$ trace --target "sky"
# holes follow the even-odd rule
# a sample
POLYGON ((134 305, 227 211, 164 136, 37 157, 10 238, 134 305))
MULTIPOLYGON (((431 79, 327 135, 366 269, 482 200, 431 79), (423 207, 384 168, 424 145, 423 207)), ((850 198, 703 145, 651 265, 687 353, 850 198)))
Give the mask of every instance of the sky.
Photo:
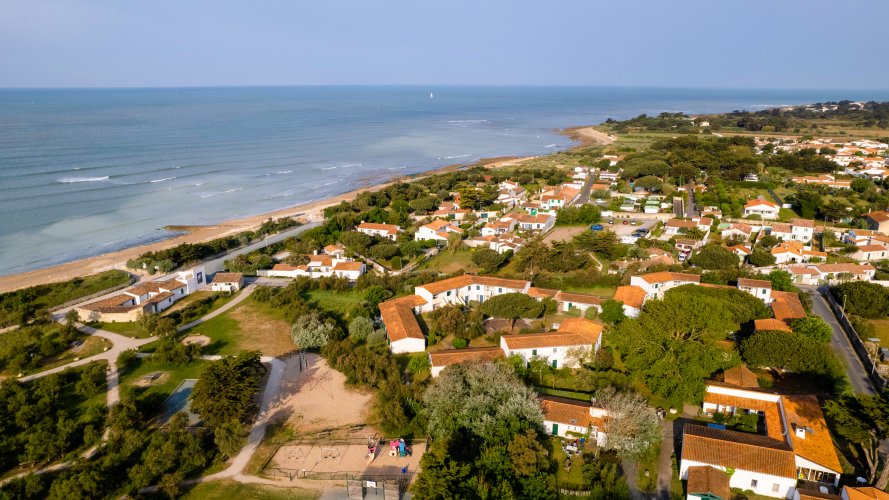
POLYGON ((885 36, 889 5, 886 0, 607 0, 140 0, 0 0, 0 87, 160 87, 257 85, 408 84, 557 85, 719 88, 810 89, 889 89, 889 37, 885 36))

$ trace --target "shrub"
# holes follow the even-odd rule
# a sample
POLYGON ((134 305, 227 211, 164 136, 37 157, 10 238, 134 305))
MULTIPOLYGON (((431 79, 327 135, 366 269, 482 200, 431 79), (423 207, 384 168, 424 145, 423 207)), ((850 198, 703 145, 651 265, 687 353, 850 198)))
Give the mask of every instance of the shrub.
POLYGON ((455 348, 460 349, 465 348, 468 346, 468 342, 466 339, 460 338, 454 338, 452 341, 452 346, 455 348))

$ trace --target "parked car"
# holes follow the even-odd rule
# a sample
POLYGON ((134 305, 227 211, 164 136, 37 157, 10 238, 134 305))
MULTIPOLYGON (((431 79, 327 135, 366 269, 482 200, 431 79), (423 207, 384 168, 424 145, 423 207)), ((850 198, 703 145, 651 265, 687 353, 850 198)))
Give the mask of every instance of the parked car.
POLYGON ((614 219, 609 219, 608 222, 608 224, 613 225, 614 223, 614 219))
POLYGON ((628 225, 629 223, 629 221, 627 220, 623 220, 622 223, 624 225, 628 225))
POLYGON ((637 225, 638 223, 638 221, 634 219, 629 223, 632 225, 637 225))
POLYGON ((596 231, 600 231, 604 229, 604 226, 600 224, 595 224, 591 226, 591 230, 596 231))

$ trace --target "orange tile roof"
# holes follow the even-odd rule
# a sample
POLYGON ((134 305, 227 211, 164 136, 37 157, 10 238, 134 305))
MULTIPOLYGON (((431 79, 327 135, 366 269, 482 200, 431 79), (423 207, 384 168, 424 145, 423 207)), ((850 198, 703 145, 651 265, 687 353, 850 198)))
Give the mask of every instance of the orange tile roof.
POLYGON ((729 483, 730 476, 721 470, 708 466, 693 466, 688 468, 688 480, 686 489, 689 495, 700 496, 709 493, 708 497, 712 498, 714 495, 723 500, 729 500, 732 498, 729 483))
POLYGON ((870 244, 857 247, 857 252, 876 252, 885 251, 888 249, 881 245, 870 244))
POLYGON ((429 229, 437 232, 443 229, 448 228, 455 230, 458 228, 453 227, 449 222, 443 219, 437 219, 420 227, 429 229))
POLYGON ((397 234, 400 228, 395 225, 375 223, 363 222, 356 229, 362 229, 378 231, 384 231, 390 234, 397 234))
POLYGON ((636 309, 641 309, 646 295, 645 291, 641 287, 630 285, 628 286, 619 286, 616 290, 614 296, 614 300, 622 302, 623 304, 636 309))
POLYGON ((528 281, 493 277, 487 276, 469 275, 467 274, 419 286, 416 288, 422 288, 435 295, 449 290, 453 290, 472 285, 482 285, 522 290, 528 285, 528 281))
POLYGON ((759 386, 758 378, 744 363, 724 371, 723 376, 723 380, 725 383, 740 387, 751 388, 758 388, 759 386))
POLYGON ((584 318, 566 318, 560 322, 558 330, 559 333, 572 333, 592 337, 595 343, 598 339, 603 329, 603 325, 584 318))
POLYGON ((521 349, 530 349, 554 347, 576 346, 593 345, 597 342, 599 334, 591 332, 582 333, 555 331, 557 332, 522 334, 503 335, 502 338, 510 350, 521 349))
POLYGON ((872 487, 856 487, 844 486, 844 490, 847 495, 849 500, 889 500, 889 495, 887 493, 872 487))
POLYGON ((560 302, 568 302, 593 305, 598 305, 603 302, 602 298, 594 295, 565 292, 559 292, 555 298, 560 302))
POLYGON ((533 287, 529 287, 527 294, 532 297, 541 299, 544 298, 555 298, 560 292, 559 290, 547 289, 535 287, 531 286, 533 287))
POLYGON ((779 331, 792 332, 791 328, 784 322, 777 319, 769 318, 767 319, 760 319, 754 320, 754 328, 756 332, 763 331, 779 331))
POLYGON ((742 287, 763 288, 771 289, 772 285, 770 281, 766 280, 751 279, 745 278, 739 278, 738 281, 738 287, 742 287))
POLYGON ((334 271, 361 271, 362 267, 364 264, 361 262, 354 261, 356 262, 340 262, 336 264, 333 268, 334 271))
POLYGON ((814 228, 814 221, 812 220, 797 218, 790 219, 793 226, 804 227, 810 227, 814 228))
POLYGON ((429 354, 432 366, 436 367, 441 366, 447 366, 467 362, 487 362, 504 357, 504 351, 499 347, 480 347, 476 348, 456 349, 449 349, 431 352, 429 354))
POLYGON ((866 214, 866 217, 871 219, 876 222, 881 223, 889 221, 889 212, 883 211, 877 211, 866 214))
POLYGON ((866 271, 877 270, 873 265, 867 264, 835 263, 837 264, 818 264, 812 267, 823 273, 844 273, 858 274, 866 271))
POLYGON ((694 228, 698 227, 698 223, 690 220, 676 219, 671 219, 666 222, 665 227, 690 228, 694 228))
POLYGON ((773 291, 771 295, 773 299, 771 306, 775 319, 786 322, 793 319, 805 318, 806 314, 797 294, 791 292, 773 291))
POLYGON ((593 418, 590 411, 591 403, 589 402, 549 396, 539 396, 540 402, 544 415, 544 419, 553 422, 589 428, 593 422, 593 418))
POLYGON ((411 308, 407 304, 399 303, 384 302, 379 305, 381 317, 386 329, 390 342, 394 342, 410 338, 417 339, 425 339, 422 331, 411 308))
POLYGON ((292 266, 288 264, 284 263, 278 263, 273 266, 271 270, 278 271, 291 271, 299 269, 305 269, 307 266, 292 266))
POLYGON ((761 199, 756 199, 748 201, 745 205, 745 208, 751 208, 757 206, 764 205, 773 208, 781 208, 778 204, 759 198, 761 199))
POLYGON ((684 431, 682 458, 719 467, 730 467, 747 471, 762 473, 787 478, 796 478, 795 456, 789 446, 784 442, 764 436, 711 428, 692 424, 685 424, 684 431))
POLYGON ((668 272, 655 272, 657 273, 652 273, 640 275, 638 276, 650 284, 667 282, 671 281, 688 281, 696 283, 700 283, 700 275, 686 273, 668 272))
POLYGON ((795 454, 810 461, 836 472, 839 476, 842 472, 842 467, 818 401, 815 396, 807 395, 790 395, 781 397, 787 422, 791 429, 789 429, 795 454), (806 428, 805 438, 797 437, 795 428, 806 428))
POLYGON ((243 273, 230 273, 218 272, 213 276, 212 283, 240 283, 243 279, 243 273))

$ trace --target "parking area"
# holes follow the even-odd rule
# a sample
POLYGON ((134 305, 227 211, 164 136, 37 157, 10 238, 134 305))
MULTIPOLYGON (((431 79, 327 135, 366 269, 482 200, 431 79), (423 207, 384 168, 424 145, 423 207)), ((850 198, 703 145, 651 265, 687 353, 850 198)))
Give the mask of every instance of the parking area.
POLYGON ((626 236, 631 234, 640 229, 646 229, 648 232, 658 222, 654 220, 628 219, 613 219, 613 224, 609 224, 609 219, 604 219, 603 221, 601 224, 604 229, 610 230, 619 236, 626 236), (632 221, 636 221, 636 225, 632 225, 632 221), (626 220, 627 224, 623 223, 626 220))

